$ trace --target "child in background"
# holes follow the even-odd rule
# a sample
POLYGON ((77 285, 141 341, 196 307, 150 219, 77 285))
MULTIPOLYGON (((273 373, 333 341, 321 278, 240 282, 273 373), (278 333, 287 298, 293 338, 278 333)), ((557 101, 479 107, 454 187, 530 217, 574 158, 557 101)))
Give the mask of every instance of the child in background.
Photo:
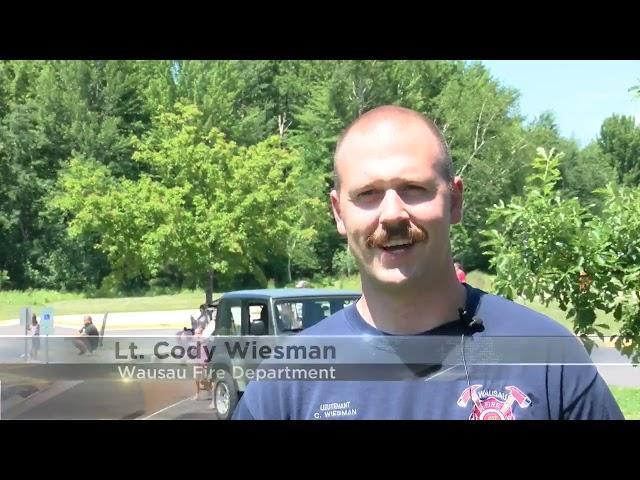
POLYGON ((29 333, 31 337, 31 347, 30 358, 37 361, 38 352, 40 348, 40 326, 37 320, 36 313, 32 314, 31 325, 29 328, 29 333))

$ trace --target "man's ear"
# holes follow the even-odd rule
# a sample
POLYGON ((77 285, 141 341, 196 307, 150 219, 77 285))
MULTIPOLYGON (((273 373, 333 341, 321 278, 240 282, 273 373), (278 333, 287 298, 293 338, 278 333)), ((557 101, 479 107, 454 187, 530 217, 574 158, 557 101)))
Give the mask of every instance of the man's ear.
POLYGON ((450 215, 451 221, 449 222, 453 225, 461 222, 463 213, 463 182, 462 177, 456 176, 452 182, 450 190, 451 190, 450 215))
POLYGON ((335 219, 338 233, 343 236, 346 236, 346 230, 343 222, 341 216, 339 197, 339 194, 335 189, 330 192, 330 197, 334 218, 335 219))

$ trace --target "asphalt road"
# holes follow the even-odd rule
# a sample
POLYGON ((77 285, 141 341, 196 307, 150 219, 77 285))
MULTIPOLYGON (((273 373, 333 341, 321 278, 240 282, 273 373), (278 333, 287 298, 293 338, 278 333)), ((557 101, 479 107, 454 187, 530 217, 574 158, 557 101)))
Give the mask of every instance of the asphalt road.
MULTIPOLYGON (((37 362, 25 362, 21 356, 25 350, 24 339, 11 336, 24 334, 24 329, 18 325, 0 325, 0 379, 3 389, 0 414, 2 419, 192 419, 215 420, 215 412, 208 408, 210 403, 202 393, 200 401, 195 400, 195 383, 192 379, 148 380, 113 378, 93 378, 101 367, 115 372, 113 361, 114 349, 107 347, 99 350, 89 357, 79 356, 77 350, 67 339, 50 337, 50 365, 45 365, 45 339, 41 337, 41 348, 37 362), (39 386, 40 390, 28 389, 17 388, 28 383, 39 386), (28 396, 23 399, 17 394, 10 396, 12 388, 28 396)), ((152 329, 148 327, 139 329, 110 329, 105 340, 105 344, 119 340, 126 346, 132 338, 138 343, 151 343, 163 338, 170 340, 175 338, 176 328, 152 329)), ((78 332, 76 328, 55 327, 54 335, 72 336, 78 332)))

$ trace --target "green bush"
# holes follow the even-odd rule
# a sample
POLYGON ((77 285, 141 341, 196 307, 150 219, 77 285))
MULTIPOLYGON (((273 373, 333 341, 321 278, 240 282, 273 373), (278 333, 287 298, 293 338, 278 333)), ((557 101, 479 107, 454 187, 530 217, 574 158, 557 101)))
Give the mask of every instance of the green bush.
POLYGON ((597 312, 613 313, 614 320, 621 323, 620 336, 616 338, 616 347, 636 361, 640 360, 640 188, 621 188, 611 185, 596 192, 603 198, 601 215, 596 215, 580 204, 576 198, 563 198, 555 187, 560 177, 560 155, 540 149, 533 163, 534 173, 527 180, 523 195, 515 197, 507 204, 501 203, 491 208, 486 230, 481 233, 488 239, 483 243, 496 274, 494 286, 496 292, 510 298, 521 297, 531 301, 537 300, 546 305, 555 300, 573 323, 573 330, 582 337, 587 347, 591 348, 594 344, 587 336, 597 335, 601 338, 608 325, 596 323, 597 312))
POLYGON ((332 262, 332 267, 334 275, 349 276, 357 272, 357 263, 347 244, 342 248, 338 249, 334 255, 332 262))

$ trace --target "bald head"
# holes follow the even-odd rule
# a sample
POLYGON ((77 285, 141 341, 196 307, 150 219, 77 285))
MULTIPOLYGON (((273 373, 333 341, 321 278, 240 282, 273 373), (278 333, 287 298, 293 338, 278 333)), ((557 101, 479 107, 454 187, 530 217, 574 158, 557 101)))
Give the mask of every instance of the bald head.
POLYGON ((453 169, 452 162, 447 144, 441 132, 433 122, 420 113, 403 107, 392 105, 387 105, 372 109, 359 117, 344 130, 338 142, 334 158, 334 178, 336 191, 340 186, 340 180, 337 165, 341 158, 343 147, 351 141, 353 137, 367 135, 377 135, 386 131, 395 130, 399 131, 409 130, 424 138, 424 142, 437 142, 440 152, 440 157, 438 162, 442 176, 450 184, 453 180, 453 169))

